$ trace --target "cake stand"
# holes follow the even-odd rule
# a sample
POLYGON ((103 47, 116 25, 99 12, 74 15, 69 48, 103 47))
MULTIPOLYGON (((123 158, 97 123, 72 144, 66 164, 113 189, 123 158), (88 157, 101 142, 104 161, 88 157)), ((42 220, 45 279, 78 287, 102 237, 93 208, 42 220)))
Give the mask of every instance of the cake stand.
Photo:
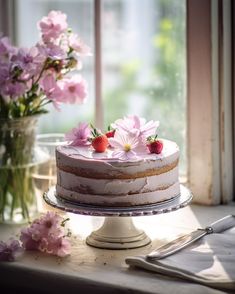
POLYGON ((104 216, 105 218, 103 225, 97 230, 92 232, 86 239, 87 244, 95 247, 109 249, 125 249, 136 248, 144 246, 151 242, 150 238, 146 235, 144 231, 136 228, 131 217, 140 216, 144 216, 155 215, 163 213, 168 213, 184 207, 188 205, 192 199, 192 194, 189 189, 182 185, 180 187, 180 194, 174 198, 151 205, 144 205, 132 207, 105 207, 90 205, 85 205, 77 204, 73 202, 65 200, 56 196, 55 187, 51 187, 48 191, 44 193, 43 197, 47 204, 64 211, 77 214, 93 216, 104 216))

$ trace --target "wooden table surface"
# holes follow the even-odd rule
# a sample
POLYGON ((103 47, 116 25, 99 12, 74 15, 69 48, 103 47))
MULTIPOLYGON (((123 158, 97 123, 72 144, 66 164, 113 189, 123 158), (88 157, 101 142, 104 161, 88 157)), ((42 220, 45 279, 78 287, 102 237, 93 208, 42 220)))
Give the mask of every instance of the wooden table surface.
MULTIPOLYGON (((188 232, 199 227, 203 227, 218 219, 227 215, 235 213, 235 203, 228 205, 210 207, 194 205, 189 206, 170 213, 152 216, 138 217, 133 218, 134 222, 137 227, 142 228, 151 239, 152 243, 144 247, 136 249, 120 250, 110 250, 94 248, 86 244, 85 239, 92 231, 101 226, 104 219, 103 217, 80 216, 79 215, 67 214, 70 218, 69 225, 72 231, 72 252, 70 256, 63 259, 35 252, 25 252, 19 260, 11 263, 0 262, 0 289, 6 289, 2 293, 18 290, 22 290, 26 293, 73 293, 157 293, 165 294, 174 293, 186 294, 190 293, 194 294, 201 293, 210 294, 215 293, 226 293, 218 290, 197 284, 188 282, 178 279, 169 278, 165 276, 135 268, 129 268, 125 262, 125 257, 142 254, 146 254, 158 246, 171 240, 180 235, 188 232)), ((19 236, 20 227, 16 226, 0 224, 0 240, 6 241, 10 237, 15 237, 19 236)))

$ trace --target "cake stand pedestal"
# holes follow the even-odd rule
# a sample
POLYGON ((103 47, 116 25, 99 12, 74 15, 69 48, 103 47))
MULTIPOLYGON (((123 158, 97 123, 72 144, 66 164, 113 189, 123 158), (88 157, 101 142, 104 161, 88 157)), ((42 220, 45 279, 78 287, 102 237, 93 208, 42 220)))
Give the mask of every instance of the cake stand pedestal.
POLYGON ((113 249, 127 249, 141 247, 146 245, 151 242, 150 238, 145 234, 145 232, 136 228, 131 217, 119 218, 121 217, 106 217, 102 226, 98 230, 93 232, 88 236, 86 240, 87 244, 96 247, 100 248, 113 249))
POLYGON ((182 185, 180 187, 180 194, 172 199, 151 205, 146 205, 131 207, 103 207, 91 205, 84 205, 65 200, 56 196, 56 192, 55 187, 51 187, 48 192, 44 193, 43 197, 47 204, 64 211, 82 215, 99 216, 106 216, 103 225, 97 230, 92 232, 86 239, 87 244, 95 247, 109 249, 128 249, 141 247, 146 245, 151 242, 150 238, 145 233, 145 232, 136 228, 131 217, 138 216, 155 215, 163 213, 167 213, 187 206, 191 201, 193 196, 189 189, 182 185))

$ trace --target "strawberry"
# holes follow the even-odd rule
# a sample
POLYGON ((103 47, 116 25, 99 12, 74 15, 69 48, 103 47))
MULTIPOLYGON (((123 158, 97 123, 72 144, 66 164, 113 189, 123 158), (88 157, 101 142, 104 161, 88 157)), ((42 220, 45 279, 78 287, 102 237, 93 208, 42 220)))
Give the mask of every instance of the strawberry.
POLYGON ((147 146, 150 152, 150 153, 154 153, 159 154, 162 152, 163 147, 163 143, 162 141, 157 139, 157 135, 154 136, 156 137, 148 137, 147 140, 148 142, 147 146))
POLYGON ((92 133, 93 137, 91 142, 92 146, 95 150, 96 152, 100 152, 100 153, 105 151, 109 144, 108 139, 105 134, 103 134, 95 129, 91 124, 92 129, 93 129, 91 133, 92 133))
POLYGON ((105 134, 107 138, 111 138, 114 137, 115 131, 116 130, 112 129, 111 128, 109 125, 108 130, 105 134))
POLYGON ((92 144, 92 145, 96 152, 104 152, 108 146, 109 143, 107 138, 106 135, 103 134, 98 136, 94 138, 93 137, 92 144))
POLYGON ((112 130, 107 132, 105 133, 107 134, 105 134, 107 138, 111 138, 114 137, 115 131, 116 130, 112 130))

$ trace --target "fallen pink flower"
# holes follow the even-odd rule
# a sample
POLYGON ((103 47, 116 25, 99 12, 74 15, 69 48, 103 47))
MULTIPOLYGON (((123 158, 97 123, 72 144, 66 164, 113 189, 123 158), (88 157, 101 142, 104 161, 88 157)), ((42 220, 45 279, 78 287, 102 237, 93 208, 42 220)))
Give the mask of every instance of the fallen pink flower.
POLYGON ((38 250, 46 253, 60 256, 64 256, 70 254, 70 243, 66 236, 64 225, 64 221, 61 216, 54 212, 48 212, 42 216, 34 221, 30 226, 21 230, 20 240, 22 241, 23 248, 26 250, 38 250))
POLYGON ((11 239, 6 243, 0 240, 0 261, 14 261, 23 251, 23 249, 20 244, 18 240, 11 239))

